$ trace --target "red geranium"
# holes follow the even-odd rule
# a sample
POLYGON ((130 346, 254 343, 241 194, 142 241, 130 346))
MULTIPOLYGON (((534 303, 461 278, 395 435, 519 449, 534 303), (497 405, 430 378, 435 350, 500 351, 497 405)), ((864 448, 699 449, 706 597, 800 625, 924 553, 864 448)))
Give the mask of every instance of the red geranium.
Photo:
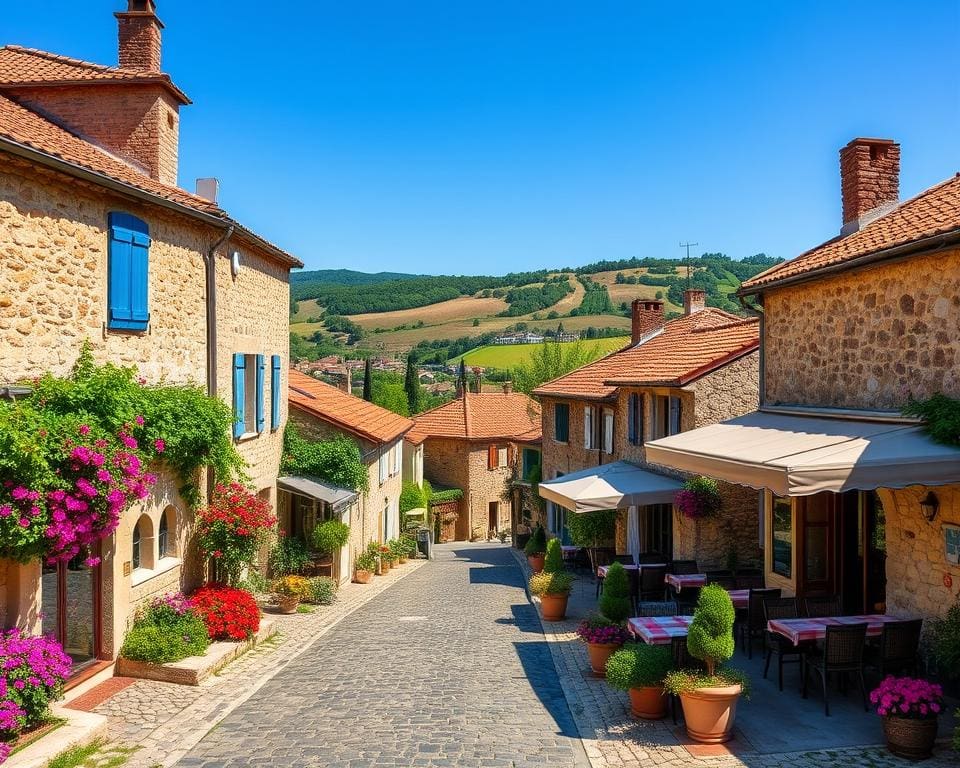
POLYGON ((191 597, 190 602, 195 612, 200 615, 206 625, 209 637, 213 640, 244 640, 253 635, 259 627, 260 619, 260 611, 252 594, 244 590, 219 584, 207 584, 196 591, 191 597))

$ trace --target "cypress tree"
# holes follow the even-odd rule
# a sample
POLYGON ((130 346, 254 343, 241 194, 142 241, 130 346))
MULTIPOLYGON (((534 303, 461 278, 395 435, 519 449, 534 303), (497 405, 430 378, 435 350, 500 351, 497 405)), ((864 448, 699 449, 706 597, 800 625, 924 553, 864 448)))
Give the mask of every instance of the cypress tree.
POLYGON ((561 545, 559 539, 553 538, 547 544, 544 568, 544 573, 557 573, 565 571, 561 545))
POLYGON ((370 358, 367 358, 365 362, 363 386, 363 399, 369 402, 372 402, 372 367, 370 358))
POLYGON ((409 412, 411 416, 415 415, 419 412, 421 395, 419 379, 413 356, 408 354, 404 385, 405 392, 407 397, 409 412))

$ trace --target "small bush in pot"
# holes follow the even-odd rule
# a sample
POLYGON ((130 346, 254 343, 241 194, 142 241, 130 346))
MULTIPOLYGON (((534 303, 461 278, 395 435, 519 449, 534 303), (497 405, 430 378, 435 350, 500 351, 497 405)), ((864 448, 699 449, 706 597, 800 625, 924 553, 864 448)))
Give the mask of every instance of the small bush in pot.
POLYGON ((350 526, 338 520, 327 520, 317 525, 312 532, 311 540, 314 548, 319 552, 327 555, 331 555, 336 552, 348 542, 350 533, 350 526))
POLYGON ((553 538, 547 543, 545 559, 544 560, 543 571, 549 573, 557 573, 565 570, 565 566, 563 558, 562 546, 559 539, 553 538))
POLYGON ((669 645, 650 645, 637 643, 628 645, 615 652, 606 663, 606 679, 611 686, 628 692, 630 696, 632 715, 646 719, 660 719, 666 714, 666 701, 663 689, 663 680, 672 669, 672 653, 669 645))
POLYGON ((363 584, 369 583, 377 568, 377 556, 368 551, 366 551, 356 556, 355 563, 354 581, 363 584))
POLYGON ((623 625, 612 621, 600 614, 594 614, 583 620, 578 627, 577 634, 587 646, 592 671, 595 676, 603 676, 607 659, 629 639, 629 635, 623 625))
POLYGON ((300 602, 309 598, 310 592, 310 581, 305 577, 294 575, 288 575, 277 580, 273 586, 273 591, 276 596, 280 612, 286 614, 291 614, 295 612, 300 602))
POLYGON ((561 621, 565 615, 566 605, 574 579, 573 575, 565 571, 553 573, 541 572, 530 577, 529 584, 530 593, 540 597, 544 621, 561 621))
POLYGON ((308 584, 308 594, 304 599, 308 602, 320 605, 329 605, 335 602, 338 585, 336 580, 327 576, 320 576, 309 579, 308 584))
POLYGON ((526 545, 524 550, 531 568, 536 573, 542 571, 544 566, 544 557, 547 545, 545 532, 542 525, 538 524, 526 545))
POLYGON ((882 718, 888 750, 895 755, 914 760, 929 758, 932 754, 938 727, 938 717, 944 706, 942 686, 921 679, 888 675, 870 695, 870 701, 876 706, 877 712, 882 718))
POLYGON ((624 622, 630 617, 631 609, 630 589, 628 575, 622 564, 613 562, 608 568, 603 584, 603 589, 599 604, 600 613, 612 622, 624 622))

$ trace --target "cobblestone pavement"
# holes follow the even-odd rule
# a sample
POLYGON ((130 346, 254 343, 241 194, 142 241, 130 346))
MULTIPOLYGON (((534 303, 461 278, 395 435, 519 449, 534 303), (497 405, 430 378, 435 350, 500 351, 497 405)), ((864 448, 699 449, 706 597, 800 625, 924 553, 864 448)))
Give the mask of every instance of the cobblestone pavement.
POLYGON ((253 766, 316 766, 370 768, 381 766, 531 767, 572 768, 589 765, 557 677, 536 611, 526 597, 522 572, 507 547, 485 544, 461 544, 438 547, 438 559, 360 608, 291 663, 218 725, 179 765, 183 768, 253 766))

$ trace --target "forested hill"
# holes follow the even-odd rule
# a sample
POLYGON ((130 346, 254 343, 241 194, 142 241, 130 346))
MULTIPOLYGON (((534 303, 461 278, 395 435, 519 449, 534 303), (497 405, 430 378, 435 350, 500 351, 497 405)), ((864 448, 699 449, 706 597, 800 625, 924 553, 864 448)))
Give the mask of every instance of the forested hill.
POLYGON ((311 270, 291 273, 291 284, 295 286, 300 284, 353 286, 374 284, 389 281, 413 279, 427 276, 393 272, 387 272, 369 273, 345 269, 330 269, 328 270, 311 270))

